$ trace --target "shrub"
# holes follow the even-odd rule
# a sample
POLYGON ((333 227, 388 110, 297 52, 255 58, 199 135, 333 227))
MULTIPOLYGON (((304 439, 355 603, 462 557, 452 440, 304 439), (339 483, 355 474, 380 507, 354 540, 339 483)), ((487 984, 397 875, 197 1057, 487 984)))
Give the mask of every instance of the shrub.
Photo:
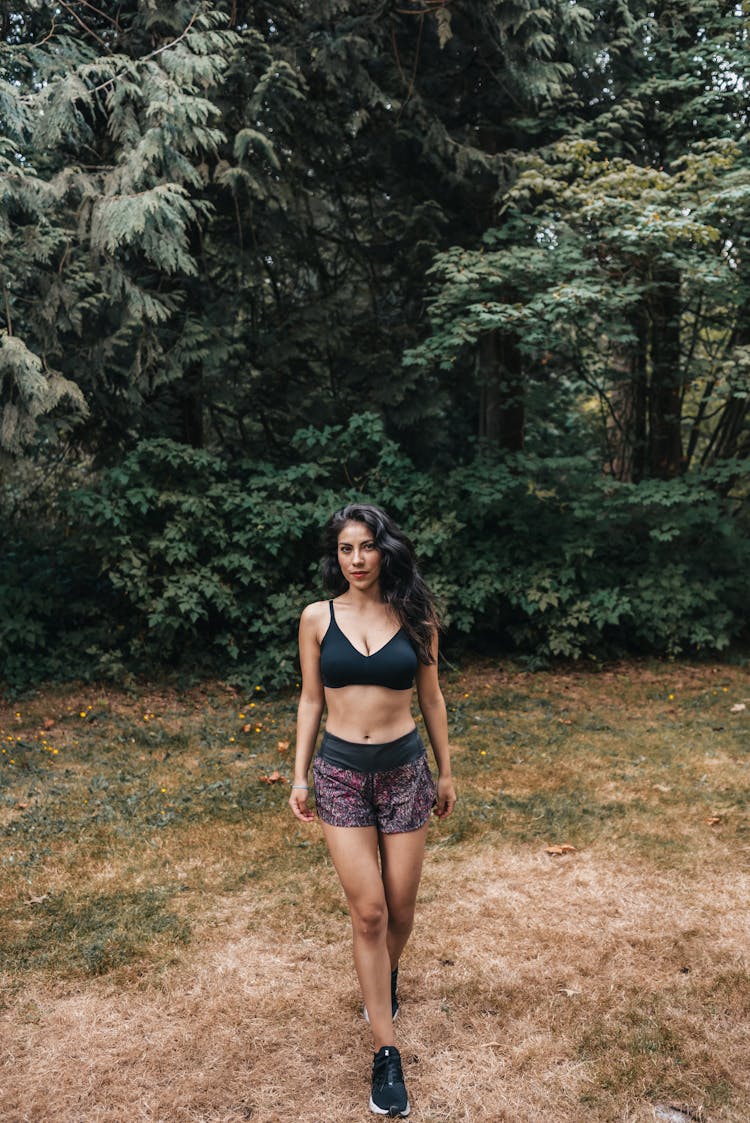
POLYGON ((65 534, 43 544, 38 533, 17 541, 0 562, 0 579, 5 607, 0 632, 6 679, 17 684, 52 675, 113 674, 172 667, 190 675, 219 674, 228 679, 277 686, 294 679, 296 626, 303 604, 322 595, 318 580, 320 531, 332 509, 354 499, 382 503, 413 537, 426 576, 441 602, 449 636, 469 647, 512 649, 542 660, 629 651, 673 653, 723 649, 746 630, 748 614, 743 577, 750 561, 749 529, 722 486, 736 465, 679 480, 629 485, 594 476, 586 459, 477 456, 443 476, 418 470, 384 433, 378 417, 364 413, 343 426, 297 432, 287 467, 227 459, 166 440, 145 441, 94 483, 72 489, 62 502, 65 534))

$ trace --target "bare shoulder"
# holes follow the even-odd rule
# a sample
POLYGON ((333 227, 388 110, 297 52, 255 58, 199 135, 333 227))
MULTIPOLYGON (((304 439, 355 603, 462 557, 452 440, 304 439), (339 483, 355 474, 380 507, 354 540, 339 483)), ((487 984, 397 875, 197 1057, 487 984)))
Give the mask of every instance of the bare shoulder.
POLYGON ((326 628, 329 615, 328 601, 322 600, 307 605, 303 610, 300 619, 300 629, 306 631, 318 633, 326 628))
POLYGON ((310 620, 317 620, 323 616, 328 615, 329 609, 329 600, 320 600, 309 604, 302 610, 301 619, 310 620))

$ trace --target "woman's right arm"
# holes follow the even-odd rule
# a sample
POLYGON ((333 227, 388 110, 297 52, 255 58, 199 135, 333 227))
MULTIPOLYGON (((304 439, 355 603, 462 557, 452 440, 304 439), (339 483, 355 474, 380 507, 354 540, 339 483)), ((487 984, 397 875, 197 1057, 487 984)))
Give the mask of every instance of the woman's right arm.
POLYGON ((290 807, 297 818, 304 822, 314 821, 314 814, 308 807, 308 773, 314 750, 324 706, 324 693, 320 670, 320 646, 318 640, 318 632, 320 620, 320 604, 314 604, 306 607, 301 616, 299 630, 299 651, 302 676, 302 684, 297 716, 295 767, 293 785, 289 800, 290 807))

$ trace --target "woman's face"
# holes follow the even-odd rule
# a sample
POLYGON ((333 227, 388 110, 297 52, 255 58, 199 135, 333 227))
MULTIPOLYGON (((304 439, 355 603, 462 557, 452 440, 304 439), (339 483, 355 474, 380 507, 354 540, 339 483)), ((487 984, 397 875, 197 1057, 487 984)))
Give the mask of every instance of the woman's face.
POLYGON ((339 533, 338 540, 337 555, 342 574, 352 588, 363 589, 370 588, 378 582, 381 568, 381 552, 377 547, 371 532, 366 524, 352 521, 346 523, 339 533))

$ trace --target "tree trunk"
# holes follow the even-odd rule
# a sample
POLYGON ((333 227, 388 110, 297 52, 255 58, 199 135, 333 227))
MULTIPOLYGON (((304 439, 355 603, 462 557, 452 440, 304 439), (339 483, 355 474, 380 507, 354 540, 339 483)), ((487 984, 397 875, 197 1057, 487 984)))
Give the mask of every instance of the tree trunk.
POLYGON ((651 476, 663 479, 675 478, 683 471, 683 459, 681 425, 681 406, 682 390, 680 364, 680 331, 681 309, 679 272, 669 266, 658 266, 655 277, 656 283, 651 303, 651 375, 649 399, 649 432, 648 469, 651 476))
POLYGON ((478 434, 480 439, 499 448, 509 451, 522 451, 524 446, 525 404, 521 355, 514 339, 497 331, 487 333, 480 338, 477 362, 480 393, 478 434))
MULTIPOLYGON (((730 398, 724 406, 703 458, 704 464, 713 464, 718 460, 731 458, 741 454, 746 444, 742 439, 743 435, 747 437, 747 421, 750 414, 750 397, 743 398, 730 398)), ((748 347, 750 343, 750 302, 746 301, 739 307, 736 321, 726 353, 730 356, 734 347, 748 347)))
POLYGON ((201 364, 194 363, 186 370, 182 380, 177 386, 178 406, 180 413, 180 421, 181 439, 183 443, 197 449, 204 448, 203 389, 203 374, 201 364))
POLYGON ((647 419, 648 386, 647 379, 647 336, 645 316, 643 308, 637 308, 632 320, 633 342, 622 346, 611 362, 614 370, 622 375, 622 380, 615 383, 609 399, 612 417, 608 433, 610 456, 610 470, 616 479, 629 482, 639 482, 645 474, 646 452, 648 440, 647 419))
POLYGON ((722 413, 714 455, 714 460, 731 458, 737 454, 740 437, 743 431, 750 407, 750 401, 746 399, 732 399, 725 407, 722 413))

